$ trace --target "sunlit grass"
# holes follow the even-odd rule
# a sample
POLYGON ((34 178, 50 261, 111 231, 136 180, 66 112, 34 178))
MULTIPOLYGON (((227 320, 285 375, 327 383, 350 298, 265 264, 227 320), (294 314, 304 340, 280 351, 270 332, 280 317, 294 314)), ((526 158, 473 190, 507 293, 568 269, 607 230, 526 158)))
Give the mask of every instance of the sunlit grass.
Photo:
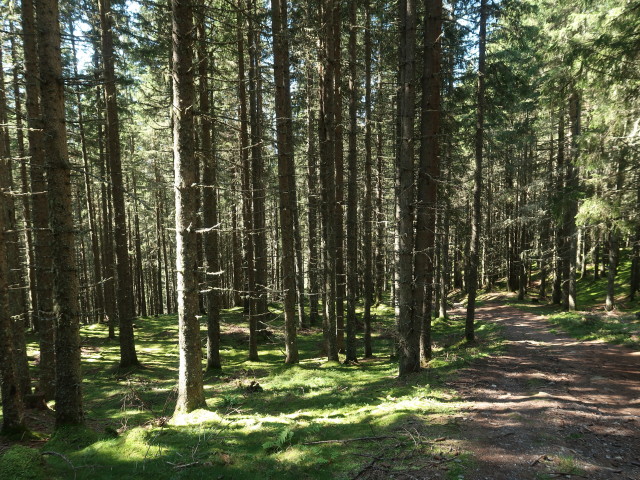
MULTIPOLYGON (((119 350, 118 341, 107 339, 107 325, 90 325, 82 327, 84 394, 87 423, 96 432, 82 440, 83 433, 56 437, 48 446, 64 454, 74 467, 59 457, 47 457, 49 478, 107 479, 180 478, 347 478, 366 461, 356 452, 396 447, 399 433, 418 420, 433 439, 442 434, 443 424, 440 417, 455 414, 462 402, 444 384, 447 377, 473 358, 500 351, 498 325, 486 323, 477 325, 479 343, 468 348, 463 342, 464 322, 462 318, 437 319, 433 321, 434 358, 422 372, 402 379, 397 378, 397 364, 393 357, 393 308, 383 303, 373 307, 374 329, 373 346, 375 357, 350 366, 326 362, 321 355, 322 335, 320 328, 311 328, 299 337, 300 365, 284 366, 280 320, 272 321, 273 339, 260 345, 260 362, 247 361, 247 327, 240 308, 223 311, 222 344, 223 371, 205 373, 205 390, 208 408, 173 418, 177 369, 177 318, 171 315, 138 319, 136 333, 137 351, 144 368, 125 371, 118 370, 119 350), (381 437, 374 441, 340 442, 359 437, 381 437), (251 382, 258 382, 261 389, 250 389, 251 382)), ((37 353, 37 344, 29 344, 31 356, 37 353)), ((201 335, 206 339, 206 328, 203 320, 201 335)))

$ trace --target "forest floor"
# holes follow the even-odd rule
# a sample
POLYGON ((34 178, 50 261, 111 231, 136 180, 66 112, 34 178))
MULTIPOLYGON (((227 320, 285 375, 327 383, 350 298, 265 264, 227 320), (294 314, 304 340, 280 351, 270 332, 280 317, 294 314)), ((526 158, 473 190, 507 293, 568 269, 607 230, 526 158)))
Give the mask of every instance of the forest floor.
POLYGON ((470 452, 473 459, 462 478, 502 480, 565 478, 614 479, 640 479, 640 352, 625 347, 594 341, 582 342, 554 331, 544 317, 505 304, 505 297, 499 297, 477 309, 478 320, 501 324, 506 348, 505 354, 476 360, 448 384, 466 401, 457 420, 462 425, 459 436, 451 441, 462 451, 470 452))
MULTIPOLYGON (((30 463, 13 462, 9 475, 5 475, 0 457, 0 478, 80 480, 200 479, 419 480, 542 480, 558 478, 640 479, 640 349, 636 339, 640 325, 634 314, 600 315, 589 311, 563 317, 554 323, 553 307, 527 302, 514 305, 515 299, 504 294, 485 295, 477 311, 477 344, 470 346, 464 342, 464 309, 452 309, 449 318, 433 321, 434 358, 424 371, 399 380, 392 347, 393 309, 387 305, 376 307, 375 357, 351 366, 325 362, 321 356, 322 336, 320 328, 306 331, 300 336, 301 364, 295 367, 282 366, 281 340, 261 345, 261 362, 246 361, 247 330, 239 308, 223 312, 225 371, 205 376, 208 409, 170 420, 175 400, 175 378, 177 366, 176 317, 139 318, 137 333, 138 349, 145 368, 129 371, 117 370, 118 343, 105 338, 105 325, 83 325, 84 394, 88 429, 64 430, 52 437, 53 412, 28 410, 27 422, 34 435, 17 443, 38 452, 30 463), (581 338, 603 338, 635 347, 570 338, 557 331, 558 324, 581 338)), ((16 443, 0 437, 0 453, 16 443)), ((30 343, 30 355, 37 356, 36 342, 30 343)))

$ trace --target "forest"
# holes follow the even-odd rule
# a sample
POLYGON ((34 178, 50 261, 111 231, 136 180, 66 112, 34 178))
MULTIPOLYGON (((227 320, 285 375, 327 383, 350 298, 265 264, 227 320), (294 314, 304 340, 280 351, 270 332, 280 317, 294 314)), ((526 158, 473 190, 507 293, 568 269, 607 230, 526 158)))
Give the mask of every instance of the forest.
POLYGON ((640 479, 640 30, 640 0, 165 0, 0 0, 0 479, 412 479, 640 479))

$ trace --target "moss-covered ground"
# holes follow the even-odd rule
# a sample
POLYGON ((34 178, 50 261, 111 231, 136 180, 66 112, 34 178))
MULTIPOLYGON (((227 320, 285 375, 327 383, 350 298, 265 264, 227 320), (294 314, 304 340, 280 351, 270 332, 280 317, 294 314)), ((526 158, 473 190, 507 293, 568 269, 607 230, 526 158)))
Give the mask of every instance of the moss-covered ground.
MULTIPOLYGON (((270 479, 323 479, 352 478, 383 455, 412 456, 433 464, 447 463, 448 477, 457 478, 468 461, 463 452, 439 449, 436 440, 445 435, 455 435, 457 427, 454 415, 462 403, 446 386, 446 379, 473 358, 497 352, 500 347, 497 325, 479 323, 477 330, 480 341, 471 348, 463 343, 463 318, 438 319, 433 322, 434 358, 422 372, 403 379, 397 378, 397 366, 393 354, 393 309, 383 304, 375 309, 374 358, 362 360, 353 366, 326 362, 322 355, 322 329, 314 328, 299 333, 300 365, 285 366, 277 306, 271 306, 276 318, 271 326, 274 336, 260 345, 260 362, 247 361, 247 327, 240 309, 224 310, 222 347, 223 371, 205 373, 205 388, 208 408, 172 419, 177 371, 177 318, 171 315, 138 319, 136 326, 137 349, 143 368, 126 371, 118 370, 119 350, 117 340, 108 340, 105 325, 89 325, 82 327, 83 389, 88 429, 64 429, 37 447, 45 454, 45 479, 270 479)), ((412 460, 406 468, 424 468, 412 460)), ((36 355, 36 343, 30 344, 30 355, 36 355)), ((393 468, 404 465, 400 460, 393 468)), ((203 320, 202 337, 206 334, 203 320)))

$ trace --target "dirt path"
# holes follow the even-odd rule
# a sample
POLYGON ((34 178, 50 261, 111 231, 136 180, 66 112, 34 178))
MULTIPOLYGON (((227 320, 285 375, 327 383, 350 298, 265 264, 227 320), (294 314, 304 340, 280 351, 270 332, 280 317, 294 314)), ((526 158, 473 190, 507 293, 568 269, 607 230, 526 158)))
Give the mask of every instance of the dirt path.
POLYGON ((461 448, 474 453, 474 468, 463 478, 472 479, 510 480, 560 478, 619 479, 640 480, 640 353, 621 347, 594 342, 580 342, 565 336, 549 332, 550 327, 543 318, 508 306, 490 304, 477 310, 478 319, 503 324, 507 347, 505 355, 479 361, 462 371, 460 376, 450 384, 470 405, 461 420, 461 448))

